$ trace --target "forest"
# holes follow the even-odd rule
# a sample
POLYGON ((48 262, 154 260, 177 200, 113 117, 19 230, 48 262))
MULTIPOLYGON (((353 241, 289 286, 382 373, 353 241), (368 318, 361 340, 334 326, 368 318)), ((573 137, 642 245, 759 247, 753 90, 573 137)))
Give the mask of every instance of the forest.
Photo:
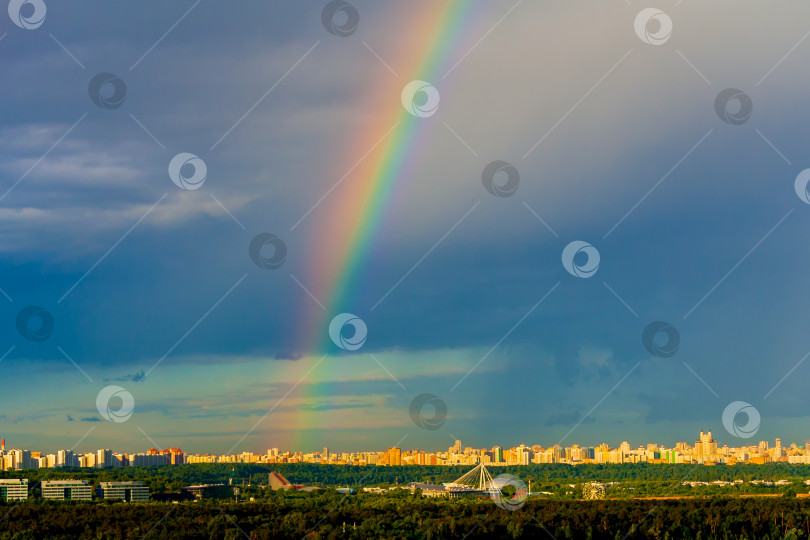
POLYGON ((0 540, 59 538, 312 538, 465 538, 646 539, 810 539, 810 497, 803 497, 810 489, 803 481, 810 476, 810 467, 775 463, 763 465, 708 466, 631 464, 619 465, 539 465, 489 468, 492 475, 512 473, 531 485, 532 494, 521 508, 512 512, 499 508, 487 497, 471 496, 456 500, 426 498, 397 487, 413 481, 440 483, 454 480, 470 468, 437 466, 365 467, 309 464, 238 464, 225 463, 151 467, 124 467, 103 469, 73 468, 41 469, 1 472, 0 478, 29 478, 31 489, 28 502, 0 502, 0 540), (192 484, 233 482, 234 498, 188 502, 123 503, 100 500, 89 502, 42 500, 38 484, 42 479, 81 478, 93 483, 117 480, 139 480, 148 485, 153 496, 179 494, 181 487, 192 484), (295 484, 322 486, 326 489, 311 492, 267 489, 267 472, 278 471, 295 484), (591 481, 608 483, 605 500, 582 500, 581 484, 591 481), (743 480, 735 485, 689 487, 683 481, 743 480), (394 487, 381 494, 365 493, 362 487, 394 487), (751 481, 788 481, 782 486, 753 484, 751 481), (332 488, 339 486, 354 487, 354 494, 345 495, 332 488), (678 499, 644 499, 668 496, 678 499))
POLYGON ((240 504, 228 501, 208 501, 176 504, 164 503, 55 503, 42 501, 1 507, 0 540, 63 538, 239 539, 302 538, 318 539, 405 538, 430 539, 459 538, 532 538, 630 540, 639 539, 810 539, 810 500, 794 498, 717 498, 657 501, 649 500, 577 501, 531 499, 519 510, 512 512, 498 508, 488 500, 475 498, 456 500, 422 498, 405 490, 397 490, 392 496, 342 495, 332 490, 311 493, 277 491, 266 501, 240 504))

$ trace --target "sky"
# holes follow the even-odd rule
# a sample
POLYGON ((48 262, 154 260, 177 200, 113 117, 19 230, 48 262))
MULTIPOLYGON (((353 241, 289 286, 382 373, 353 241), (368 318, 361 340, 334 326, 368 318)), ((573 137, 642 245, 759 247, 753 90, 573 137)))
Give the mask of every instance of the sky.
POLYGON ((796 176, 809 167, 810 111, 805 104, 810 50, 807 3, 628 1, 573 2, 495 1, 471 5, 458 1, 268 3, 178 0, 168 3, 14 1, 0 19, 0 349, 0 435, 14 448, 138 451, 175 446, 194 453, 281 450, 380 450, 394 445, 440 451, 460 438, 465 446, 691 442, 707 428, 722 445, 743 446, 762 439, 801 443, 810 435, 808 301, 810 206, 796 191, 796 176), (345 312, 364 323, 365 342, 343 326, 345 342, 330 339, 330 322, 345 312), (742 401, 757 410, 761 419, 749 438, 735 436, 733 427, 751 420, 730 404, 742 401), (205 166, 170 169, 173 158, 185 152, 205 166), (586 250, 563 260, 572 241, 586 250), (424 91, 402 96, 413 80, 424 91))

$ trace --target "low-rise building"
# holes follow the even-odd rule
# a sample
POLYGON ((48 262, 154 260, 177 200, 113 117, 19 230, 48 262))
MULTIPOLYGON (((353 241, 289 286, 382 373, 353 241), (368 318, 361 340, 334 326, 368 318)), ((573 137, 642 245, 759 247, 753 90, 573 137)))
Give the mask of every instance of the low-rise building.
POLYGON ((51 481, 45 480, 41 482, 42 496, 44 499, 57 500, 79 500, 88 501, 92 500, 92 486, 85 480, 57 480, 51 481))
POLYGON ((407 484, 412 494, 418 489, 424 497, 445 497, 453 499, 460 498, 466 496, 481 496, 487 493, 465 486, 451 483, 440 485, 415 482, 407 484))
POLYGON ((181 488, 181 499, 186 500, 195 500, 193 501, 208 499, 224 499, 233 498, 234 494, 234 487, 220 483, 221 484, 208 484, 188 486, 181 488))
POLYGON ((13 500, 28 500, 28 479, 0 479, 0 498, 6 501, 13 500))
POLYGON ((127 502, 144 502, 149 501, 149 488, 141 482, 135 481, 130 481, 126 482, 101 482, 97 490, 99 497, 109 500, 121 500, 127 502))

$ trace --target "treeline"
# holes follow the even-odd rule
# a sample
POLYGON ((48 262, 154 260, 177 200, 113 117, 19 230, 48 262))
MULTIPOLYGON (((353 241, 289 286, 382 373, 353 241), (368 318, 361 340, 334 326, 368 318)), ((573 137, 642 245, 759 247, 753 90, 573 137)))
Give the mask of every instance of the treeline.
MULTIPOLYGON (((439 483, 453 481, 468 471, 472 466, 368 466, 301 464, 192 464, 156 467, 118 467, 105 469, 85 468, 58 468, 0 472, 0 478, 28 477, 32 486, 42 479, 53 480, 67 478, 85 479, 90 482, 139 480, 148 485, 153 493, 174 492, 186 485, 202 483, 227 483, 232 475, 234 485, 252 484, 267 485, 267 472, 278 471, 294 484, 325 486, 390 486, 412 482, 439 483)), ((642 489, 670 486, 674 489, 683 481, 745 480, 795 480, 797 488, 802 485, 801 480, 810 477, 810 465, 790 465, 786 463, 772 463, 763 465, 720 465, 712 466, 677 464, 595 464, 573 466, 562 464, 541 464, 524 466, 488 467, 493 476, 505 473, 515 475, 527 483, 532 481, 532 491, 542 491, 569 484, 577 484, 588 481, 632 483, 642 489)), ((756 491, 768 488, 756 488, 750 485, 744 489, 756 491)))
POLYGON ((147 504, 37 503, 1 507, 0 540, 123 538, 180 539, 216 538, 237 539, 303 538, 318 539, 412 538, 421 539, 468 538, 539 538, 609 540, 628 539, 648 539, 667 540, 752 539, 765 540, 810 538, 810 501, 798 499, 717 499, 668 501, 553 501, 531 500, 520 510, 509 512, 498 508, 488 499, 453 500, 420 498, 402 490, 393 497, 344 496, 331 491, 311 493, 277 493, 272 501, 260 503, 209 502, 174 504, 147 504))

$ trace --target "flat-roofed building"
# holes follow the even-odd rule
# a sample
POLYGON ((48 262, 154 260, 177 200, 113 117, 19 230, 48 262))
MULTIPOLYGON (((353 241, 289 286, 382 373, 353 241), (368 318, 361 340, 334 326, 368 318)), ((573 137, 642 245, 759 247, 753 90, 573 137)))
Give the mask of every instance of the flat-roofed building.
POLYGON ((28 500, 28 479, 0 479, 0 498, 6 501, 11 500, 28 500))
POLYGON ((81 500, 88 501, 92 500, 92 486, 85 480, 62 480, 48 481, 46 480, 41 482, 42 495, 43 499, 58 500, 81 500))
POLYGON ((181 499, 186 500, 221 499, 226 499, 234 497, 234 487, 223 484, 206 484, 189 486, 181 488, 181 499))
POLYGON ((97 490, 98 495, 103 499, 112 500, 122 500, 126 502, 144 502, 149 501, 149 488, 141 482, 135 481, 129 481, 127 482, 101 482, 97 490))
POLYGON ((445 497, 453 499, 460 498, 466 496, 481 496, 487 493, 466 486, 449 483, 447 484, 439 485, 415 482, 407 484, 412 494, 418 489, 421 491, 421 495, 425 497, 445 497))

